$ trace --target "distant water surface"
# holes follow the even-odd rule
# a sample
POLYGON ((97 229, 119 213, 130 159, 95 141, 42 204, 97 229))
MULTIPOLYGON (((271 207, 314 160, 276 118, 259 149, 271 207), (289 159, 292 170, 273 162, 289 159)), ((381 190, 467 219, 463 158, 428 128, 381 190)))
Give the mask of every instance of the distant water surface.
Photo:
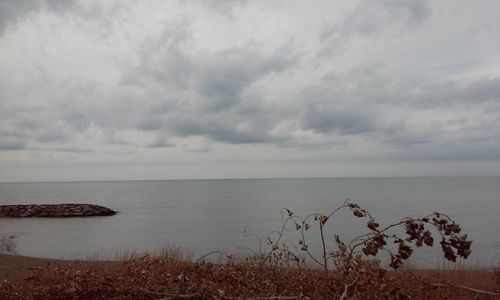
MULTIPOLYGON (((107 206, 120 212, 116 216, 61 219, 0 219, 0 235, 16 235, 17 251, 20 255, 55 258, 79 258, 125 250, 146 251, 156 251, 167 245, 175 245, 199 254, 212 250, 225 250, 231 252, 241 252, 248 248, 259 250, 258 239, 243 236, 244 229, 261 236, 281 227, 280 209, 286 207, 301 215, 317 212, 327 212, 341 205, 347 197, 370 211, 381 224, 393 223, 406 216, 421 216, 437 211, 447 213, 462 225, 463 229, 473 240, 473 253, 468 262, 474 266, 494 266, 500 263, 500 177, 455 177, 450 178, 346 178, 324 179, 260 179, 94 182, 17 183, 0 183, 0 204, 89 203, 107 206)), ((328 243, 332 242, 334 232, 346 238, 363 231, 363 223, 346 212, 333 219, 328 229, 328 243)), ((434 266, 441 263, 439 243, 432 249, 417 249, 411 263, 420 266, 434 266)), ((312 229, 311 234, 312 247, 317 243, 317 232, 312 229)), ((291 231, 286 238, 295 241, 295 237, 291 231)))

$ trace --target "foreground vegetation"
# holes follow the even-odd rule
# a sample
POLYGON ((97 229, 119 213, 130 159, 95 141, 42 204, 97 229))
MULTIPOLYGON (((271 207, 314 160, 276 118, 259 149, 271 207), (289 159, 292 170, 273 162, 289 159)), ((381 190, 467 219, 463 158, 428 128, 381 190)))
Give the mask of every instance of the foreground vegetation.
POLYGON ((0 298, 5 299, 237 299, 448 299, 499 299, 500 281, 500 271, 484 271, 460 269, 448 270, 412 270, 401 268, 416 248, 434 245, 434 235, 438 234, 444 258, 455 262, 458 257, 467 258, 471 253, 471 242, 466 235, 461 235, 460 226, 447 216, 437 213, 421 218, 405 218, 393 224, 382 226, 365 210, 347 200, 343 205, 328 214, 314 214, 301 218, 288 209, 282 211, 282 228, 264 238, 266 246, 253 255, 236 257, 215 251, 193 261, 184 257, 182 251, 175 249, 156 255, 142 254, 115 262, 95 261, 43 261, 15 276, 9 275, 0 284, 0 298), (348 210, 365 224, 368 231, 345 243, 338 235, 328 236, 327 226, 336 213, 348 210), (314 252, 308 239, 312 230, 320 236, 320 249, 314 252), (285 242, 285 238, 293 229, 299 238, 296 245, 285 242), (384 268, 378 257, 382 253, 387 255, 389 268, 384 268), (211 255, 224 259, 217 264, 210 261, 211 255), (330 240, 334 241, 333 246, 328 245, 330 240))
POLYGON ((126 261, 108 262, 63 261, 53 262, 40 261, 24 271, 23 276, 17 277, 11 275, 9 280, 1 281, 0 286, 0 299, 235 299, 354 299, 499 299, 496 292, 500 287, 500 273, 462 269, 446 270, 408 270, 388 271, 371 264, 365 265, 366 271, 358 273, 357 280, 346 285, 342 275, 335 271, 327 273, 316 269, 296 269, 271 266, 263 268, 247 262, 228 262, 224 264, 215 264, 204 262, 188 262, 167 256, 155 256, 143 255, 126 261))

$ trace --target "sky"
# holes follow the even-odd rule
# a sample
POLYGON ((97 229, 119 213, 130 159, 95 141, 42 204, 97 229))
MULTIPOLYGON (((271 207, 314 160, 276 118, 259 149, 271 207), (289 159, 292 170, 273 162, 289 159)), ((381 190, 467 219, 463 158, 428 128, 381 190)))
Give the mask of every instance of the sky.
POLYGON ((153 1, 0 0, 0 181, 125 180, 220 178, 448 176, 500 176, 500 1, 422 0, 339 1, 209 0, 153 1))

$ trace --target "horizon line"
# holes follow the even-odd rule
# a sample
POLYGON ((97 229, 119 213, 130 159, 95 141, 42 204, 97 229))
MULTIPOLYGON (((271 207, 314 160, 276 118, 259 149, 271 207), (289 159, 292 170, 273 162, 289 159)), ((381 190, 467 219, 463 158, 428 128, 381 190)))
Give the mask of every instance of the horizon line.
POLYGON ((409 179, 442 178, 491 178, 500 177, 499 175, 427 175, 423 176, 339 176, 317 177, 236 177, 204 178, 182 178, 160 179, 126 179, 84 180, 51 180, 29 181, 0 181, 0 183, 87 183, 110 182, 144 182, 151 181, 149 182, 170 181, 208 181, 231 180, 309 180, 334 179, 409 179))

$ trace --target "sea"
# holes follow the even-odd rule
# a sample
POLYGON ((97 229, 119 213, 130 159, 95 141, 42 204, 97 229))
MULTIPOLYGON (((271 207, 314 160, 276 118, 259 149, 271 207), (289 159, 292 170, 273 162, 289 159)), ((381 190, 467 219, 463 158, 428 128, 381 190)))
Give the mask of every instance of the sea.
MULTIPOLYGON (((313 213, 328 214, 349 199, 370 212, 381 226, 396 223, 405 217, 421 217, 437 212, 445 213, 461 225, 463 233, 473 240, 471 256, 466 260, 457 260, 458 265, 482 268, 497 267, 500 263, 500 177, 429 177, 425 178, 328 178, 306 179, 236 179, 136 181, 0 183, 0 204, 33 204, 88 203, 102 205, 118 211, 117 215, 105 217, 0 219, 0 236, 10 237, 17 255, 50 258, 79 259, 113 259, 128 253, 157 253, 163 249, 180 248, 194 259, 214 250, 241 256, 267 251, 266 237, 276 238, 276 231, 280 231, 288 213, 284 208, 289 209, 294 215, 304 217, 313 213)), ((325 228, 326 249, 335 250, 334 235, 339 235, 346 243, 359 234, 366 233, 366 220, 355 217, 347 210, 342 210, 332 216, 325 228)), ((438 235, 435 231, 436 241, 434 247, 417 248, 407 264, 415 267, 441 267, 446 265, 440 248, 438 235)), ((293 223, 288 223, 280 240, 293 251, 300 251, 300 237, 293 223)), ((309 229, 306 233, 306 242, 315 255, 319 255, 320 245, 318 223, 310 219, 309 229)), ((387 253, 381 253, 380 259, 387 262, 387 253)), ((405 232, 397 226, 393 232, 397 234, 405 232)))

